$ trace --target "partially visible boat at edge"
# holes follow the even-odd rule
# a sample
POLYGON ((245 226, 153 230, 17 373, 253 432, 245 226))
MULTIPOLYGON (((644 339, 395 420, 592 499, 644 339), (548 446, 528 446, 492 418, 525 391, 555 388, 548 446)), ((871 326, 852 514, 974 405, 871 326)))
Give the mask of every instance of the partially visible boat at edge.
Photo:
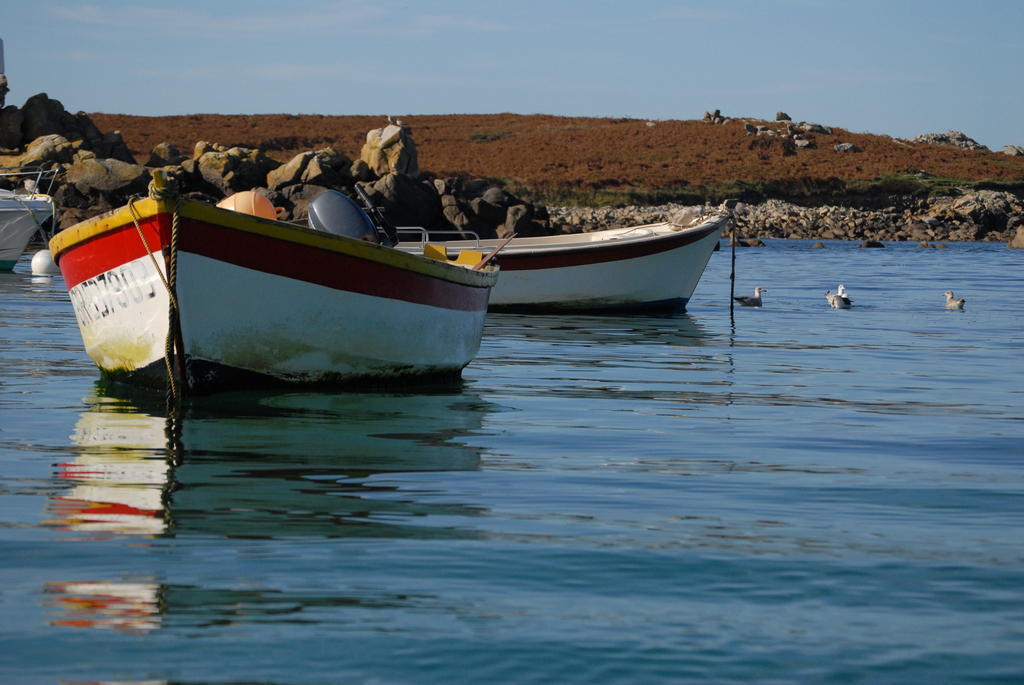
POLYGON ((42 225, 56 213, 53 198, 48 194, 57 170, 49 170, 33 167, 1 167, 0 180, 15 184, 15 189, 0 188, 0 271, 10 271, 24 252, 29 242, 37 232, 47 237, 42 225))
MULTIPOLYGON (((684 311, 729 220, 725 213, 698 217, 688 225, 665 222, 585 233, 551 236, 514 238, 502 247, 499 257, 501 276, 491 295, 489 307, 493 310, 532 312, 576 311, 581 312, 652 310, 684 311)), ((437 248, 450 253, 463 249, 492 250, 505 241, 466 239, 438 242, 429 232, 416 228, 400 229, 410 239, 419 231, 422 240, 412 239, 399 243, 398 248, 415 253, 430 253, 437 248)))
POLYGON ((108 378, 159 387, 176 374, 188 392, 201 393, 224 389, 282 383, 339 385, 452 381, 478 352, 489 295, 498 275, 496 266, 481 264, 475 252, 459 263, 421 257, 380 244, 212 206, 195 200, 163 198, 152 192, 150 196, 57 233, 49 245, 65 280, 87 352, 108 378), (177 305, 175 314, 170 307, 172 293, 177 305))

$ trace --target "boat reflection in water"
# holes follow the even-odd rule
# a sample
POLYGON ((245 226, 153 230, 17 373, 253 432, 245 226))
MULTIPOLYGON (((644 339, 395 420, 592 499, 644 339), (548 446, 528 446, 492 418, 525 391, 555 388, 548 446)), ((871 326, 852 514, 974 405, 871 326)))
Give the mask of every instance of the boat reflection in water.
MULTIPOLYGON (((635 343, 642 346, 698 347, 710 344, 710 334, 700 321, 688 314, 655 315, 651 314, 614 317, 584 314, 523 316, 511 314, 488 314, 488 334, 503 341, 525 339, 535 342, 570 345, 575 348, 597 347, 603 350, 610 344, 629 345, 635 343)), ((478 365, 487 359, 480 359, 478 365)))
MULTIPOLYGON (((73 461, 59 465, 58 478, 68 487, 49 500, 50 524, 82 536, 84 541, 107 541, 122 536, 137 538, 239 538, 268 539, 286 537, 463 537, 476 535, 472 531, 426 524, 431 514, 479 515, 473 508, 435 499, 428 487, 400 480, 399 473, 474 470, 480 467, 481 449, 462 440, 478 431, 492 406, 467 392, 409 395, 357 393, 227 393, 199 399, 188 407, 172 431, 159 403, 112 395, 109 387, 99 382, 89 410, 82 414, 70 439, 79 450, 73 461)), ((128 575, 115 579, 79 579, 46 585, 49 606, 59 608, 54 625, 112 629, 124 632, 148 631, 161 626, 162 616, 178 607, 247 605, 250 612, 260 601, 260 591, 236 591, 163 584, 159 570, 148 577, 128 575)), ((283 601, 277 592, 268 602, 283 601)))
POLYGON ((45 587, 49 605, 56 608, 60 616, 50 621, 53 626, 104 629, 131 634, 145 633, 161 627, 160 602, 161 585, 154 582, 131 582, 81 581, 79 582, 47 583, 45 587))

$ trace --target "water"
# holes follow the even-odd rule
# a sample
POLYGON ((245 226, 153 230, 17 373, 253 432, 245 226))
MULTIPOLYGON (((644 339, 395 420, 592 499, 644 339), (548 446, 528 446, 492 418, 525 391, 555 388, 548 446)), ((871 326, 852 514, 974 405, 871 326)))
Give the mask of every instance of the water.
POLYGON ((1024 370, 1019 294, 1024 290, 1024 253, 989 244, 958 244, 945 251, 897 245, 870 251, 839 243, 814 251, 807 242, 779 241, 738 253, 738 294, 766 286, 765 308, 728 310, 729 251, 715 253, 688 315, 672 317, 490 316, 481 353, 452 392, 435 394, 253 393, 209 397, 188 410, 178 444, 167 439, 161 399, 104 386, 84 353, 61 282, 30 277, 26 258, 0 286, 0 682, 351 683, 926 682, 1020 682, 1024 677, 1024 370), (849 311, 828 310, 822 293, 843 281, 856 305, 849 311), (963 313, 942 309, 947 287, 968 299, 963 313))

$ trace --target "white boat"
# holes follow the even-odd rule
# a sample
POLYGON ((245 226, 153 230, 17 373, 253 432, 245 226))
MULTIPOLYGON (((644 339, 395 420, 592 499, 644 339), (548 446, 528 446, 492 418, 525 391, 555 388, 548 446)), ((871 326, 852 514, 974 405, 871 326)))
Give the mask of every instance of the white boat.
MULTIPOLYGON (((481 265, 478 252, 467 252, 461 264, 409 254, 380 243, 329 233, 185 199, 162 198, 158 188, 155 195, 63 230, 49 244, 65 280, 87 352, 107 377, 148 386, 180 382, 182 394, 285 382, 332 385, 409 383, 454 380, 478 352, 490 291, 499 274, 492 264, 481 265)), ((351 204, 358 230, 372 233, 376 228, 363 209, 351 204)))
POLYGON ((12 189, 0 189, 0 271, 10 271, 23 253, 34 234, 39 233, 46 237, 43 224, 54 215, 54 202, 52 197, 44 192, 38 192, 47 180, 51 185, 56 171, 33 168, 6 167, 0 169, 0 181, 6 181, 20 187, 12 189))
MULTIPOLYGON (((698 218, 688 226, 666 222, 586 233, 538 237, 513 238, 502 248, 497 260, 501 267, 501 275, 491 295, 490 309, 522 312, 577 311, 585 312, 647 310, 684 310, 728 222, 728 215, 715 215, 698 218)), ((421 229, 403 229, 406 236, 413 237, 409 232, 420 231, 420 239, 401 242, 398 247, 411 252, 430 253, 436 250, 449 253, 469 248, 487 252, 501 245, 505 241, 476 239, 432 242, 432 236, 421 229)))

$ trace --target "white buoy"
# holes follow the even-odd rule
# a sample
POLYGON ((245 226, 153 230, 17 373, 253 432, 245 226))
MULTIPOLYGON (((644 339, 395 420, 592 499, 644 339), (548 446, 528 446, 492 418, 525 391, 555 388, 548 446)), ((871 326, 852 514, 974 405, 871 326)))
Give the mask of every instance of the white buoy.
POLYGON ((34 254, 31 262, 31 266, 33 275, 55 275, 60 273, 59 269, 53 260, 52 255, 49 249, 43 249, 34 254))

